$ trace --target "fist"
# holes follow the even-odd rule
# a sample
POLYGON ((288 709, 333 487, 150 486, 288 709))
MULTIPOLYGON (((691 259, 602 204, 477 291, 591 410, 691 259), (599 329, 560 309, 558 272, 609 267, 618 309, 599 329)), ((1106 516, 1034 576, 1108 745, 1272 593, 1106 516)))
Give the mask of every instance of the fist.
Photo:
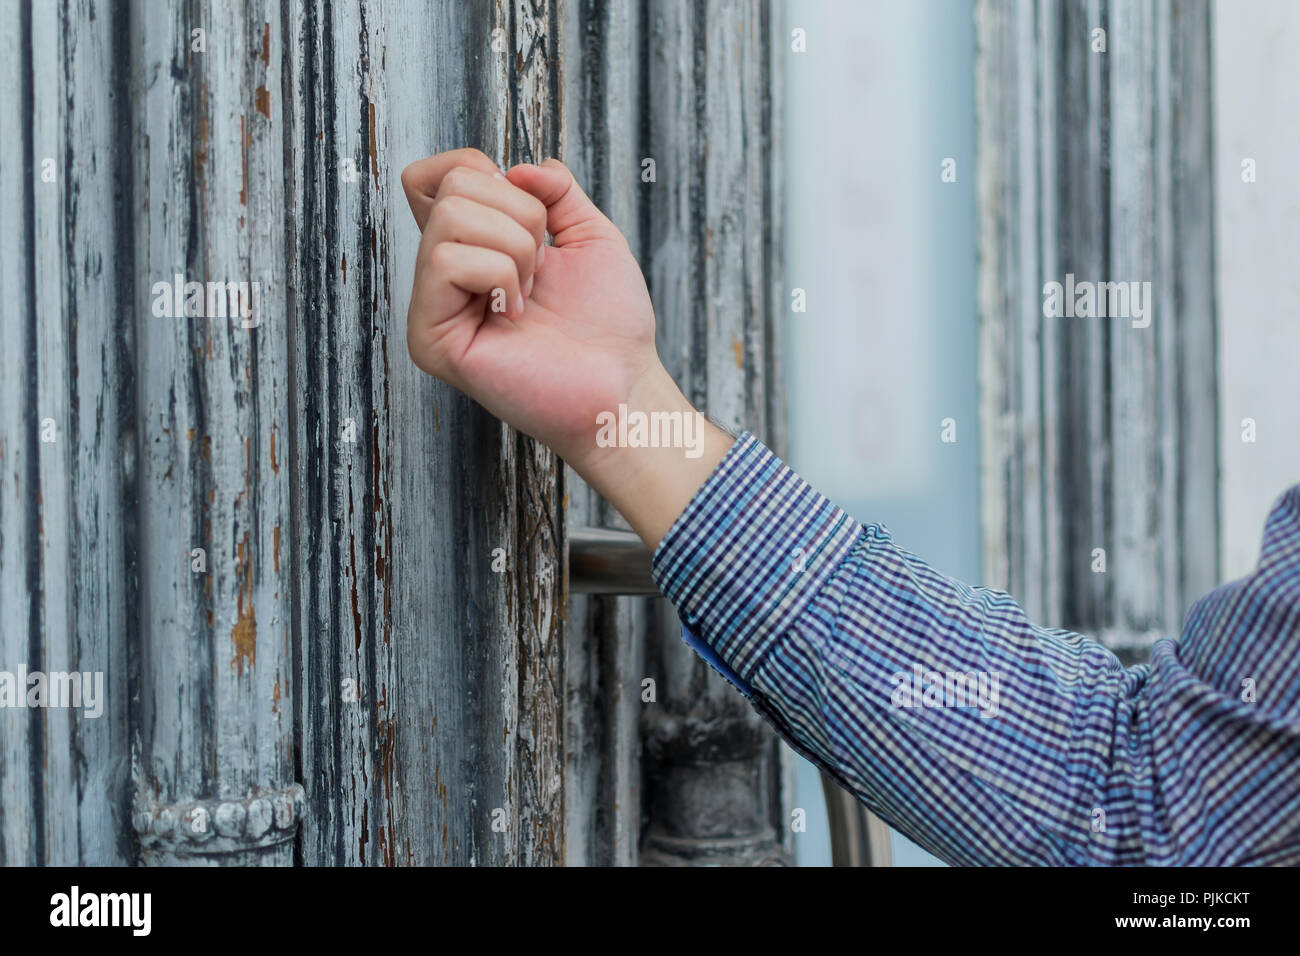
POLYGON ((503 173, 484 153, 461 148, 418 161, 405 169, 401 180, 421 235, 406 335, 409 353, 418 367, 468 394, 495 415, 549 446, 576 467, 596 453, 597 415, 634 400, 643 383, 663 374, 655 348, 654 316, 645 281, 623 235, 594 205, 565 166, 553 158, 540 165, 520 164, 503 173))

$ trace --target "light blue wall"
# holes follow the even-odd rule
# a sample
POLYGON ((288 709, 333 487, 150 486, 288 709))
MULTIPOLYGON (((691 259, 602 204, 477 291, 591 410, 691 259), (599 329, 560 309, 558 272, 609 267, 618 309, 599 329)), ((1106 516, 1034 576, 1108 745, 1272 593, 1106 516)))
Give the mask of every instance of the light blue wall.
MULTIPOLYGON (((899 544, 947 573, 971 582, 979 580, 979 520, 974 172, 973 19, 968 2, 889 3, 876 0, 788 0, 785 23, 807 31, 807 53, 788 52, 785 114, 787 266, 788 286, 807 290, 807 313, 788 313, 784 347, 789 390, 791 466, 857 519, 886 524, 899 544), (956 160, 956 183, 941 183, 941 163, 946 156, 956 160), (941 420, 955 419, 957 443, 940 443, 941 420)), ((797 803, 808 811, 809 830, 798 839, 800 865, 829 865, 830 851, 819 778, 811 764, 800 762, 797 803)), ((893 846, 895 865, 937 863, 934 859, 895 833, 893 846)))

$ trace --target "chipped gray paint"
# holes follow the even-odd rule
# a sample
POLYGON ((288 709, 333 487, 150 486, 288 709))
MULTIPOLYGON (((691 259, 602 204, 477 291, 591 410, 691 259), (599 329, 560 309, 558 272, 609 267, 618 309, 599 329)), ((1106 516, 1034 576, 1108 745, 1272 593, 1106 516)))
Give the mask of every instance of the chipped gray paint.
MULTIPOLYGON (((664 819, 681 777, 662 777, 653 802, 644 801, 642 677, 659 678, 661 709, 696 721, 705 703, 736 729, 752 793, 719 804, 766 859, 789 846, 785 763, 767 729, 663 627, 671 612, 642 600, 565 599, 564 538, 567 521, 621 525, 554 457, 409 363, 403 332, 417 239, 397 177, 410 160, 467 143, 506 163, 561 154, 629 237, 650 276, 671 368, 712 413, 781 441, 771 303, 782 301, 771 76, 779 60, 764 2, 609 4, 582 1, 200 0, 163 7, 143 0, 3 1, 1 127, 9 158, 0 168, 8 247, 0 268, 0 669, 104 670, 108 710, 96 721, 71 711, 0 711, 0 863, 526 864, 639 862, 642 812, 664 819), (184 279, 259 283, 259 324, 154 315, 153 285, 184 279), (639 183, 641 156, 659 159, 659 184, 639 183), (40 419, 54 419, 59 441, 40 442, 40 419), (53 157, 57 182, 39 182, 43 157, 53 157), (490 570, 496 547, 508 552, 506 574, 490 570), (192 28, 205 30, 206 51, 190 49, 192 28), (204 549, 206 571, 191 570, 191 549, 204 549)), ((658 748, 673 737, 651 727, 658 748)))
POLYGON ((555 459, 410 365, 404 340, 406 302, 417 239, 397 178, 406 162, 453 145, 474 144, 504 162, 556 151, 550 4, 315 3, 221 0, 162 7, 139 0, 35 6, 10 1, 0 128, 23 157, 0 170, 8 222, 17 224, 0 275, 6 340, 0 437, 2 668, 106 670, 109 712, 97 722, 63 710, 0 712, 0 859, 7 863, 549 863, 563 855, 563 662, 562 487, 555 459), (261 324, 154 316, 152 286, 178 274, 195 281, 258 281, 261 324), (184 829, 197 816, 211 817, 220 841, 184 829), (301 781, 302 814, 275 810, 301 781), (54 156, 58 183, 39 183, 39 159, 54 156), (60 441, 42 445, 38 422, 54 418, 60 441), (491 550, 508 550, 509 573, 490 571, 491 550), (191 571, 191 548, 205 549, 207 573, 191 571), (205 29, 206 51, 190 49, 191 28, 205 29), (506 810, 505 833, 491 829, 495 807, 506 810), (498 28, 508 48, 491 49, 498 28))

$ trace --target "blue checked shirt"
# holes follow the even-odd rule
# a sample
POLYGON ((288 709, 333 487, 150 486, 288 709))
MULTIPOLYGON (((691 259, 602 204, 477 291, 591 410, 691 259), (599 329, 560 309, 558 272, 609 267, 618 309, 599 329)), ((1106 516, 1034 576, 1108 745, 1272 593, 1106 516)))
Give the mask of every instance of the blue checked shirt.
POLYGON ((817 493, 748 432, 738 440, 656 549, 652 573, 685 622, 682 636, 749 699, 793 748, 848 787, 884 821, 948 863, 971 865, 1163 865, 1300 864, 1300 484, 1281 496, 1267 521, 1259 567, 1249 576, 1219 588, 1194 603, 1179 641, 1161 639, 1144 665, 1125 668, 1109 649, 1076 633, 1034 625, 1007 593, 951 580, 896 544, 884 526, 858 523, 817 493))

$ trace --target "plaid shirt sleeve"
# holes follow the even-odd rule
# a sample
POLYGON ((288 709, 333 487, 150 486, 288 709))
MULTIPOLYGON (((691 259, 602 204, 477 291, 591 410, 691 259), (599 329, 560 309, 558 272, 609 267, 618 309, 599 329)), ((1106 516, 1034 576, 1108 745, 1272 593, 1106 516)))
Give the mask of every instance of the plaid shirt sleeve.
POLYGON ((656 549, 652 569, 660 589, 679 608, 684 639, 741 691, 792 747, 842 783, 891 826, 948 863, 1020 865, 1300 863, 1300 485, 1278 502, 1265 535, 1265 555, 1255 576, 1208 594, 1192 609, 1181 641, 1158 641, 1148 664, 1127 668, 1100 644, 1068 631, 1037 626, 1006 593, 953 581, 897 545, 883 526, 859 523, 817 493, 748 432, 738 440, 656 549))

